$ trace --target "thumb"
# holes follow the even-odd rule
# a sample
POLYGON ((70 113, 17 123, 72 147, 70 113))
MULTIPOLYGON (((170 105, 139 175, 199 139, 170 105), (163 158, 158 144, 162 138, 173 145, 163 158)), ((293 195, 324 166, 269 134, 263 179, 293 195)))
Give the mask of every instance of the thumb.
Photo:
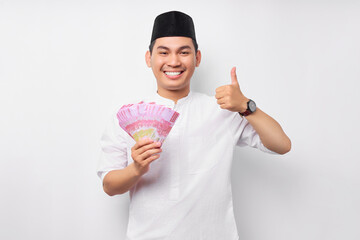
POLYGON ((238 84, 238 82, 236 72, 236 67, 233 67, 231 70, 231 78, 232 84, 238 84))

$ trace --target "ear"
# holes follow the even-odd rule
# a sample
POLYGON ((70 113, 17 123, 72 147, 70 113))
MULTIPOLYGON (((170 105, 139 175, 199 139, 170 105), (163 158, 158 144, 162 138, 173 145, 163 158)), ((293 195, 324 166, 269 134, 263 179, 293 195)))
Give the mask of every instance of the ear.
POLYGON ((148 50, 145 55, 145 59, 146 63, 149 68, 151 67, 151 55, 149 50, 148 50))
POLYGON ((201 60, 201 53, 199 49, 196 54, 196 66, 197 68, 200 64, 201 60))

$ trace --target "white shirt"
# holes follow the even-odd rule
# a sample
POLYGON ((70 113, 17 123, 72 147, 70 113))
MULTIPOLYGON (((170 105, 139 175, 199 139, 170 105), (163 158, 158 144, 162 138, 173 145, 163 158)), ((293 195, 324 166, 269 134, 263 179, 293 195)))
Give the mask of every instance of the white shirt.
MULTIPOLYGON (((231 183, 231 168, 234 146, 249 146, 257 148, 265 152, 276 154, 265 147, 256 132, 246 119, 237 113, 220 108, 215 97, 191 91, 186 97, 178 100, 176 105, 172 100, 162 97, 155 92, 148 97, 138 101, 152 102, 172 108, 180 114, 169 134, 163 143, 160 158, 151 163, 149 170, 130 191, 130 199, 129 220, 127 232, 127 240, 238 240, 238 235, 233 210, 231 183)), ((131 147, 136 143, 118 124, 115 112, 101 139, 102 154, 97 173, 102 180, 109 171, 123 168, 132 163, 131 147)))

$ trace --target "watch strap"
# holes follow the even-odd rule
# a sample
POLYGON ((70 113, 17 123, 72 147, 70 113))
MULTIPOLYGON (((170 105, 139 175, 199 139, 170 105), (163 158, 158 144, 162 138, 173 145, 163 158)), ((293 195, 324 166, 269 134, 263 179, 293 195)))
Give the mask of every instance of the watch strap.
POLYGON ((239 111, 239 114, 243 116, 247 116, 251 114, 252 112, 251 111, 247 109, 245 112, 241 113, 239 111))

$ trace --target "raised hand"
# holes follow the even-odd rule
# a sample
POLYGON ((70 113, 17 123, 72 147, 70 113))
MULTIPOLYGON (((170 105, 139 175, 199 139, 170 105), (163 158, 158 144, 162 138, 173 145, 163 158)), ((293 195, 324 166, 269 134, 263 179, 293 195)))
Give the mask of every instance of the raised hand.
POLYGON ((249 99, 245 97, 243 93, 241 92, 236 73, 236 67, 233 67, 231 71, 231 84, 227 85, 219 86, 221 87, 216 88, 216 94, 215 96, 217 100, 217 102, 220 106, 220 108, 235 112, 242 112, 246 111, 247 107, 247 103, 249 99))

